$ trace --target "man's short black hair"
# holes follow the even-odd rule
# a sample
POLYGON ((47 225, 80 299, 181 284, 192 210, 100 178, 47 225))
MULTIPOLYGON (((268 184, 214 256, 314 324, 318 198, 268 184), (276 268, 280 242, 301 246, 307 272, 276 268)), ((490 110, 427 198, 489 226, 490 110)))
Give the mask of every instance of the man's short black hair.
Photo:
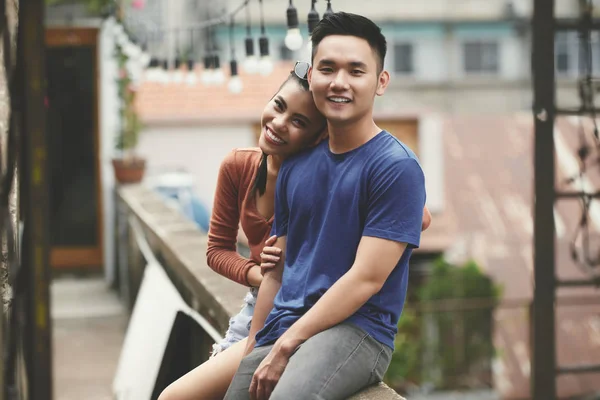
POLYGON ((376 55, 378 63, 378 72, 382 72, 387 49, 387 42, 379 27, 374 22, 367 18, 359 15, 342 12, 336 12, 325 17, 317 24, 312 33, 312 62, 316 54, 319 43, 327 36, 338 35, 354 36, 366 40, 376 55))

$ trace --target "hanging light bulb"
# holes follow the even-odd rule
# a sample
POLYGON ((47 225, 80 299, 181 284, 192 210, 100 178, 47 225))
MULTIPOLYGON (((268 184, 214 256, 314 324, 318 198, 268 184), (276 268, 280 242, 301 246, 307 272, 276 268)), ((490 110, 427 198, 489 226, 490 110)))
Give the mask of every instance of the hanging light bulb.
POLYGON ((214 85, 223 85, 226 79, 223 71, 220 65, 220 59, 218 54, 213 55, 213 63, 214 61, 213 67, 214 67, 212 79, 214 85))
POLYGON ((179 41, 180 37, 180 31, 178 28, 175 32, 175 52, 176 56, 174 62, 174 68, 171 75, 171 79, 174 84, 179 84, 183 83, 184 79, 184 73, 181 68, 182 66, 180 47, 179 41))
POLYGON ((288 30, 284 42, 287 48, 293 51, 299 50, 302 46, 303 40, 299 27, 298 16, 297 11, 293 4, 292 0, 290 0, 289 6, 287 10, 287 22, 288 30))
POLYGON ((261 55, 258 67, 260 75, 267 76, 271 74, 273 70, 273 63, 269 54, 269 44, 268 37, 262 35, 259 39, 260 56, 261 55))
POLYGON ((243 67, 246 73, 251 74, 256 74, 258 71, 258 62, 257 58, 254 53, 254 42, 252 37, 248 37, 245 39, 246 57, 243 63, 243 67))
POLYGON ((194 30, 192 28, 190 31, 190 43, 189 56, 187 62, 187 73, 185 81, 189 86, 196 86, 198 79, 195 68, 196 65, 195 60, 194 34, 194 30))
POLYGON ((149 82, 156 82, 160 80, 161 79, 160 74, 160 61, 156 58, 151 58, 147 70, 146 68, 145 79, 149 82))
POLYGON ((238 74, 238 65, 236 60, 235 49, 234 33, 235 23, 235 18, 232 14, 229 26, 229 44, 231 53, 230 66, 230 79, 228 83, 228 90, 232 93, 236 94, 241 92, 243 88, 242 82, 238 74))
POLYGON ((163 67, 162 69, 160 82, 166 85, 170 83, 171 81, 171 74, 169 71, 169 64, 168 59, 165 58, 163 61, 163 67))
POLYGON ((211 85, 213 81, 213 77, 212 62, 213 60, 212 56, 207 54, 204 58, 204 69, 201 76, 201 80, 204 85, 207 86, 211 85))
POLYGON ((230 63, 231 76, 228 85, 228 89, 231 93, 238 94, 243 90, 243 84, 241 79, 238 74, 238 68, 236 60, 231 60, 230 63))
POLYGON ((247 74, 256 74, 258 71, 258 60, 255 54, 254 47, 254 41, 251 34, 250 15, 250 8, 247 4, 246 9, 246 30, 247 36, 245 39, 245 58, 243 62, 243 66, 244 70, 247 74))
POLYGON ((197 84, 198 80, 197 75, 195 69, 195 62, 191 56, 190 55, 190 59, 187 62, 188 69, 185 81, 189 86, 194 86, 197 84))
POLYGON ((314 29, 320 20, 319 15, 315 8, 316 0, 312 0, 312 4, 311 9, 308 14, 307 20, 308 24, 308 31, 309 35, 308 39, 307 48, 309 55, 312 53, 312 33, 314 29))
POLYGON ((269 41, 265 31, 264 21, 263 4, 263 0, 259 0, 260 10, 260 21, 261 35, 259 38, 259 49, 260 53, 259 68, 259 73, 264 76, 270 75, 273 70, 273 63, 269 54, 269 41))
POLYGON ((177 56, 174 61, 174 68, 171 74, 171 79, 172 83, 176 84, 180 84, 183 83, 184 79, 184 73, 181 68, 181 59, 177 56))
POLYGON ((334 14, 334 12, 331 5, 331 0, 327 0, 327 8, 324 14, 323 13, 323 18, 329 17, 329 16, 334 14))

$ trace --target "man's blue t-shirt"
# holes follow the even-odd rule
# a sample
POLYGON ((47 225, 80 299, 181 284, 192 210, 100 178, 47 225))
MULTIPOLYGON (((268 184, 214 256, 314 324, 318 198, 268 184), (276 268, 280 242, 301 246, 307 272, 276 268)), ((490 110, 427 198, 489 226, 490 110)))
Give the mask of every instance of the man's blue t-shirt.
POLYGON ((286 160, 280 169, 276 187, 275 216, 272 233, 279 237, 286 236, 286 253, 281 287, 274 300, 274 307, 268 316, 264 328, 256 335, 257 347, 273 343, 294 323, 308 311, 334 283, 352 267, 362 235, 408 243, 406 250, 381 290, 347 320, 361 328, 377 340, 393 349, 398 322, 405 300, 408 278, 408 263, 413 248, 419 246, 425 198, 424 176, 416 157, 410 149, 386 131, 382 131, 367 143, 347 153, 335 154, 331 152, 327 141, 308 151, 286 160))

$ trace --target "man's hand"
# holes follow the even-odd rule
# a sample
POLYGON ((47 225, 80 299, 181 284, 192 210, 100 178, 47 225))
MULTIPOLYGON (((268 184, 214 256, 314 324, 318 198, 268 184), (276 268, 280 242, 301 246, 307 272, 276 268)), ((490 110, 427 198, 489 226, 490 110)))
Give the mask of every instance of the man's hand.
POLYGON ((285 350, 276 344, 262 362, 256 370, 253 376, 249 391, 251 400, 268 400, 270 396, 288 364, 291 352, 285 350))

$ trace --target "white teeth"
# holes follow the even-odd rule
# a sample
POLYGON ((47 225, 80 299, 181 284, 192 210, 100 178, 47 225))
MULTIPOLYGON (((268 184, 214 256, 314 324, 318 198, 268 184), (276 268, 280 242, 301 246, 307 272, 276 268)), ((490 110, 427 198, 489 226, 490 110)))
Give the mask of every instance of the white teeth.
POLYGON ((349 103, 350 101, 349 99, 338 97, 330 97, 329 100, 330 100, 337 103, 349 103))
POLYGON ((283 144, 286 142, 281 139, 277 137, 267 128, 266 130, 266 134, 269 138, 270 139, 275 142, 279 144, 283 144))

